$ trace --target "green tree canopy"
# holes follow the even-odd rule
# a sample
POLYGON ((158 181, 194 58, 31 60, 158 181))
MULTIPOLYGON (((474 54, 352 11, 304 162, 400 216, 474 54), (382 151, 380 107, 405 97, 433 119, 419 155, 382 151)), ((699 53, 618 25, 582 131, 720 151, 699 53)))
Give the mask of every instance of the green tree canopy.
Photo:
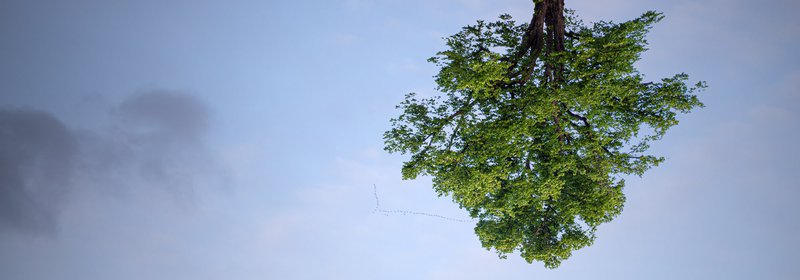
POLYGON ((440 67, 436 80, 441 95, 430 98, 419 98, 411 92, 398 107, 403 113, 391 120, 392 128, 384 134, 386 151, 405 153, 412 155, 402 168, 403 179, 413 179, 420 175, 430 175, 437 194, 449 196, 478 221, 474 230, 485 248, 496 250, 500 256, 517 251, 529 262, 541 261, 549 268, 555 268, 575 250, 593 244, 597 227, 620 214, 625 200, 622 175, 642 173, 663 161, 662 157, 647 154, 649 143, 662 137, 667 130, 678 123, 676 113, 686 113, 702 104, 693 93, 705 85, 701 82, 690 87, 687 74, 680 74, 650 82, 633 66, 646 49, 645 35, 652 25, 662 19, 662 14, 650 11, 635 19, 623 23, 601 22, 585 25, 563 8, 563 0, 537 0, 531 23, 518 24, 505 14, 494 22, 480 21, 447 38, 447 49, 428 60, 440 67))

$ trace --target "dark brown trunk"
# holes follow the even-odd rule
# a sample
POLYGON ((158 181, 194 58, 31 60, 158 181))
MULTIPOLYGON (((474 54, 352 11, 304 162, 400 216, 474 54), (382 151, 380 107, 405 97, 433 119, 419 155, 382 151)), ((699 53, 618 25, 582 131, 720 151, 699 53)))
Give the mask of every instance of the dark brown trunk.
MULTIPOLYGON (((564 0, 543 0, 536 3, 535 4, 533 17, 523 37, 521 46, 517 49, 512 62, 511 70, 510 74, 513 80, 520 84, 524 84, 530 80, 535 69, 540 55, 547 57, 554 53, 560 52, 564 51, 565 30, 564 11, 564 0), (529 55, 530 60, 528 65, 520 65, 518 64, 526 54, 529 55)), ((559 65, 554 65, 549 59, 544 64, 545 70, 545 74, 543 78, 540 82, 544 85, 559 85, 563 80, 562 74, 563 70, 563 66, 559 65)))

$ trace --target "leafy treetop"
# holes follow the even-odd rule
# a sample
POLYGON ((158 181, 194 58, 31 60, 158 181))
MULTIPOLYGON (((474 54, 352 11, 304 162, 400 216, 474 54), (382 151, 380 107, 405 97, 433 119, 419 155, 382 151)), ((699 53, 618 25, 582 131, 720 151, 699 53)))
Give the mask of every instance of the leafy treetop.
POLYGON ((705 87, 703 82, 687 86, 688 75, 682 73, 656 81, 646 81, 633 65, 646 49, 645 35, 652 25, 664 17, 659 13, 650 11, 635 19, 623 23, 599 22, 588 27, 563 8, 563 0, 541 0, 537 2, 531 23, 517 24, 509 15, 503 15, 495 22, 480 21, 447 38, 447 48, 428 60, 441 68, 435 78, 442 95, 431 98, 418 98, 411 92, 399 106, 403 114, 391 120, 392 128, 384 134, 386 151, 411 154, 411 158, 402 168, 403 179, 413 179, 420 175, 430 175, 437 194, 449 196, 478 221, 474 230, 485 248, 496 250, 501 258, 517 250, 527 262, 542 261, 547 268, 555 268, 575 250, 593 244, 597 227, 620 214, 625 200, 622 175, 631 174, 640 175, 665 159, 646 153, 651 142, 660 139, 668 129, 679 123, 675 116, 703 105, 693 93, 705 87))

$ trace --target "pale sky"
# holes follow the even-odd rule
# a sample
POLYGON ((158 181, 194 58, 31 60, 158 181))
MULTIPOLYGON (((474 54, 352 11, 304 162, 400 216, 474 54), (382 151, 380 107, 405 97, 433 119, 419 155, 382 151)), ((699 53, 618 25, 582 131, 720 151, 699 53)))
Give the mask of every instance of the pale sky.
POLYGON ((565 0, 585 21, 633 19, 648 9, 663 12, 667 17, 649 34, 650 49, 637 66, 650 80, 682 72, 711 86, 699 96, 707 107, 680 117, 681 123, 652 148, 668 160, 643 176, 627 178, 625 210, 619 218, 600 227, 595 245, 577 251, 556 270, 545 269, 541 263, 528 264, 514 254, 503 260, 481 247, 472 224, 420 215, 385 215, 375 212, 374 184, 382 208, 429 213, 459 219, 469 217, 446 197, 436 197, 429 178, 401 181, 400 168, 407 156, 384 153, 382 137, 406 92, 437 95, 432 77, 437 69, 425 60, 445 47, 442 38, 479 19, 491 20, 504 13, 528 22, 534 4, 525 0, 489 0, 190 1, 148 0, 126 1, 39 1, 3 0, 0 9, 0 279, 578 279, 800 279, 800 183, 800 77, 800 22, 798 1, 686 0, 565 0))

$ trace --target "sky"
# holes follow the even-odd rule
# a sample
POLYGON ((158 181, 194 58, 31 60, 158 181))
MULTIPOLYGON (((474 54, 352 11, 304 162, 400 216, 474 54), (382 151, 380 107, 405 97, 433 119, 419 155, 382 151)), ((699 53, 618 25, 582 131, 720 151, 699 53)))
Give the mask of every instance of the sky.
POLYGON ((407 156, 384 153, 382 136, 405 93, 437 94, 432 76, 438 70, 425 60, 445 47, 443 38, 480 19, 489 20, 506 13, 527 22, 532 12, 532 1, 509 0, 155 1, 37 1, 3 0, 0 6, 0 279, 584 279, 591 277, 622 279, 797 279, 800 275, 800 178, 800 57, 795 50, 800 43, 800 2, 789 0, 750 1, 734 0, 567 0, 565 4, 586 21, 632 19, 650 9, 667 15, 649 34, 650 49, 637 65, 649 80, 684 72, 710 85, 699 97, 707 106, 688 115, 651 149, 668 160, 641 177, 627 178, 625 211, 616 220, 600 226, 595 244, 577 251, 556 270, 545 269, 540 263, 529 264, 514 254, 503 260, 481 247, 466 213, 445 197, 436 197, 429 178, 401 181, 400 167, 407 156), (422 215, 385 214, 376 210, 376 197, 382 209, 422 212, 453 218, 449 220, 422 215))

